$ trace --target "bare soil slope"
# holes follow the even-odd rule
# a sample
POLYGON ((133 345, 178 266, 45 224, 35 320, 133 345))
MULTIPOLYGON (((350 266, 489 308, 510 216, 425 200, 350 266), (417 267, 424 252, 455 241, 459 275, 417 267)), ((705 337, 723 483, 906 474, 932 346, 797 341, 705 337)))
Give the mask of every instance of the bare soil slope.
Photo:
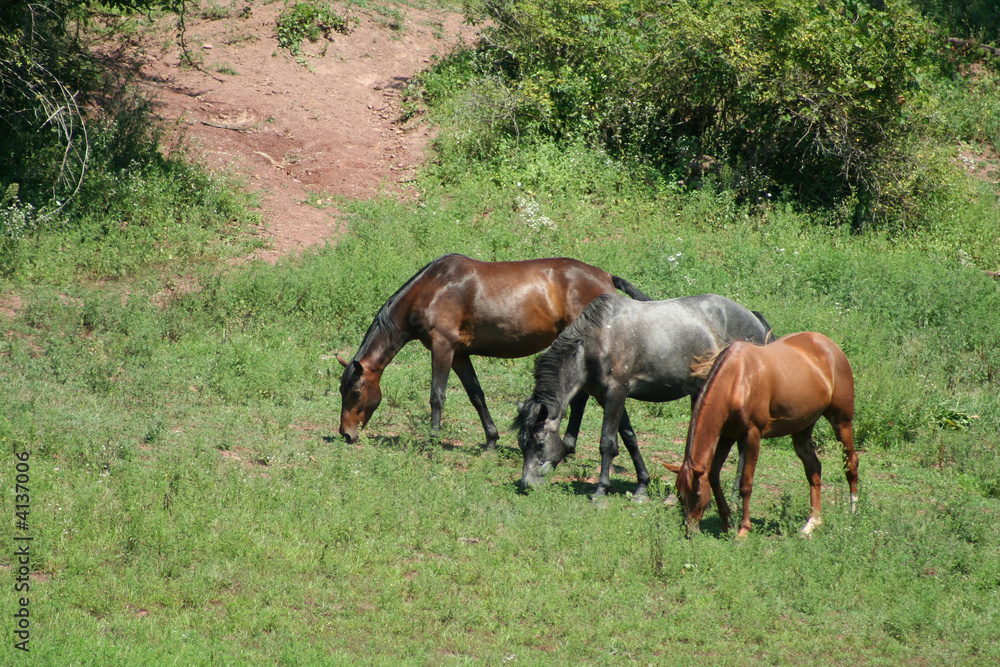
POLYGON ((315 200, 331 194, 363 199, 385 190, 403 192, 413 169, 423 161, 431 130, 421 122, 400 123, 401 90, 409 79, 463 40, 472 41, 475 30, 463 24, 460 14, 398 6, 405 17, 395 26, 377 14, 353 8, 350 34, 330 33, 330 39, 303 43, 303 55, 296 57, 277 45, 276 22, 284 4, 254 5, 242 18, 188 21, 186 33, 187 50, 199 67, 182 64, 182 50, 176 43, 149 51, 143 73, 155 99, 157 112, 165 119, 177 122, 186 141, 209 167, 230 169, 247 177, 250 188, 260 192, 265 235, 272 239, 272 248, 255 256, 272 262, 282 254, 325 242, 341 230, 337 210, 304 204, 311 194, 315 200))

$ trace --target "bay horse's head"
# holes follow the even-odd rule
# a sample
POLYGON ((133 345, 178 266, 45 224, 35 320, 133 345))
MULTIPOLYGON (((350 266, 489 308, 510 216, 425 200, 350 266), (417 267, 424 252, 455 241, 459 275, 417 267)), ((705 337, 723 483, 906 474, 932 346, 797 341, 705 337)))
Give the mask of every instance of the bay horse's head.
POLYGON ((364 427, 380 404, 382 396, 379 384, 380 374, 367 369, 356 359, 349 362, 337 355, 337 359, 344 367, 340 385, 340 391, 342 398, 342 411, 339 432, 350 444, 357 442, 359 429, 364 427))
POLYGON ((559 435, 561 416, 558 409, 538 401, 533 397, 518 406, 518 413, 513 426, 518 429, 518 445, 522 452, 524 458, 522 477, 522 488, 536 487, 542 483, 544 477, 550 473, 571 452, 559 435))
POLYGON ((689 461, 685 461, 681 466, 667 464, 668 469, 677 474, 676 487, 676 494, 685 514, 687 533, 689 537, 700 532, 700 522, 711 500, 712 494, 711 486, 708 480, 708 472, 697 469, 689 461))

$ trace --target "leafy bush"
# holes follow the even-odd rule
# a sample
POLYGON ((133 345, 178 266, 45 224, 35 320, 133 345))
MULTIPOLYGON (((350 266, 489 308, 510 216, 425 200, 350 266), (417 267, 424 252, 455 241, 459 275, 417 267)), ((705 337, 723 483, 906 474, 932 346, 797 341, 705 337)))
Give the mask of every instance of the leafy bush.
POLYGON ((994 43, 1000 40, 1000 7, 995 0, 968 0, 964 2, 955 2, 944 0, 915 0, 914 4, 922 10, 924 14, 936 20, 945 30, 957 35, 994 43))
POLYGON ((782 191, 804 200, 827 205, 853 198, 856 202, 856 224, 885 220, 901 197, 894 184, 907 181, 916 166, 905 145, 901 111, 910 95, 915 67, 926 52, 927 25, 903 0, 888 1, 878 10, 859 0, 824 3, 683 0, 675 3, 566 0, 550 3, 488 0, 467 4, 469 19, 485 22, 480 87, 491 102, 485 109, 509 108, 507 125, 521 133, 532 131, 560 139, 584 137, 620 154, 639 155, 682 176, 700 175, 726 163, 725 180, 751 202, 782 191))
POLYGON ((301 52, 301 42, 306 39, 312 42, 318 41, 321 36, 329 38, 330 32, 334 31, 347 34, 349 27, 347 19, 333 11, 331 7, 318 4, 310 1, 297 3, 281 12, 277 20, 277 33, 279 45, 289 50, 294 56, 301 52))

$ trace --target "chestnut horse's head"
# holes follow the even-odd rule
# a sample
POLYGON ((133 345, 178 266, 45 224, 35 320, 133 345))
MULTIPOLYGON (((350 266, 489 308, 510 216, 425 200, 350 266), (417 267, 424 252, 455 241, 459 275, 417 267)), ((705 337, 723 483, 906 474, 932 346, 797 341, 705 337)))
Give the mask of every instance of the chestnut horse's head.
POLYGON ((711 500, 712 493, 707 471, 698 470, 686 460, 682 466, 667 464, 668 469, 677 474, 676 487, 676 494, 685 513, 687 530, 689 536, 700 532, 700 522, 711 500))
POLYGON ((349 443, 357 442, 359 429, 365 426, 381 402, 380 374, 366 369, 357 359, 348 362, 337 354, 337 359, 344 367, 340 385, 340 391, 342 398, 342 411, 339 432, 349 443))
POLYGON ((558 410, 531 398, 525 404, 519 404, 514 426, 519 430, 518 443, 523 455, 522 485, 525 489, 538 486, 546 475, 554 469, 572 451, 566 447, 559 435, 561 415, 558 410))

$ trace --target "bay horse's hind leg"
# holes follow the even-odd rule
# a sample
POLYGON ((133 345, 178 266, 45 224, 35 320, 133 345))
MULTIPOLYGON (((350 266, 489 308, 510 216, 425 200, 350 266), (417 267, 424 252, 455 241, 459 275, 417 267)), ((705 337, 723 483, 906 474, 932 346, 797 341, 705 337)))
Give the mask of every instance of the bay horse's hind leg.
POLYGON ((476 410, 482 423, 485 433, 487 450, 495 450, 499 437, 499 431, 495 425, 486 405, 484 393, 482 389, 470 358, 466 355, 455 355, 452 362, 452 368, 462 383, 471 403, 476 410))
POLYGON ((621 419, 619 423, 619 433, 632 459, 637 474, 637 485, 632 498, 640 503, 647 499, 647 488, 650 481, 650 476, 644 464, 638 445, 627 411, 623 410, 621 419))
POLYGON ((569 418, 563 442, 566 449, 566 455, 575 453, 577 440, 585 408, 589 397, 584 391, 579 391, 571 400, 569 404, 569 418))
POLYGON ((801 532, 808 537, 814 529, 822 524, 821 513, 821 464, 816 454, 814 442, 812 438, 814 424, 801 431, 792 435, 793 445, 796 453, 804 465, 805 475, 810 487, 810 500, 811 510, 810 517, 801 532))

